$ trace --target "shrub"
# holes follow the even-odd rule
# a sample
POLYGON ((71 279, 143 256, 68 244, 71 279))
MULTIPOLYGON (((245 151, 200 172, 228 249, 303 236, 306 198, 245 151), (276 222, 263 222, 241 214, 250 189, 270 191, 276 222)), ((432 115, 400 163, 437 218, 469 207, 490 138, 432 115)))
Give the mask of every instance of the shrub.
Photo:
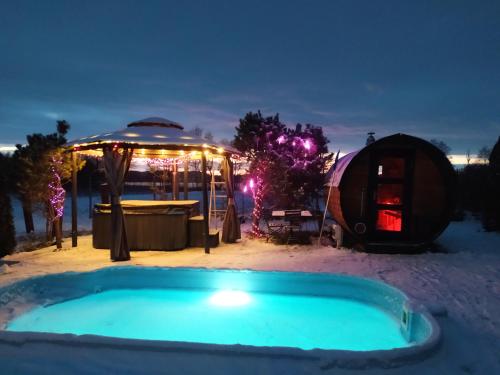
POLYGON ((15 229, 13 221, 12 209, 11 202, 10 198, 7 192, 5 178, 2 178, 2 181, 0 181, 0 258, 6 255, 10 254, 16 245, 15 234, 15 229))

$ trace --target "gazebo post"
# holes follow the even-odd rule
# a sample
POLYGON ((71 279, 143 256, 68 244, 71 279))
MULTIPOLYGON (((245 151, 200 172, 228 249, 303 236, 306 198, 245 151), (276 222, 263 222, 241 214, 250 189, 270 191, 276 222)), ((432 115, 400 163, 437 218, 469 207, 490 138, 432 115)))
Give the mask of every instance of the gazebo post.
POLYGON ((207 180, 206 176, 207 168, 206 157, 204 152, 201 153, 202 167, 202 184, 203 206, 203 212, 204 224, 203 222, 204 230, 204 243, 205 253, 208 254, 210 253, 209 240, 209 229, 208 214, 209 216, 208 207, 208 199, 207 184, 207 180))
POLYGON ((183 177, 184 175, 183 184, 184 196, 184 200, 188 200, 189 184, 189 160, 187 159, 185 159, 184 164, 184 172, 183 177))
POLYGON ((172 171, 172 196, 173 200, 178 200, 179 198, 179 184, 178 171, 178 167, 176 161, 174 161, 172 171))
POLYGON ((71 206, 72 224, 72 229, 71 233, 72 239, 72 247, 77 247, 77 238, 78 234, 77 227, 77 172, 77 157, 76 152, 71 152, 71 162, 72 167, 71 171, 72 191, 72 202, 71 206))

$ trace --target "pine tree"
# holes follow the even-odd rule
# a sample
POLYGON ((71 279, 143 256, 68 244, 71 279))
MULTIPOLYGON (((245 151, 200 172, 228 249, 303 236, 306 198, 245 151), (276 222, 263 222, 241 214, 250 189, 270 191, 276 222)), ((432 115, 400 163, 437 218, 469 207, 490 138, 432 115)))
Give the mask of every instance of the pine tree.
POLYGON ((16 246, 15 233, 15 229, 13 221, 12 209, 10 196, 8 195, 9 187, 9 181, 8 177, 10 176, 10 158, 0 154, 0 170, 2 170, 2 174, 0 174, 0 258, 11 253, 16 246))
MULTIPOLYGON (((59 225, 62 213, 59 208, 63 207, 64 199, 63 189, 60 185, 65 183, 69 179, 71 168, 70 155, 63 152, 61 147, 66 141, 65 137, 70 127, 69 123, 64 120, 57 122, 57 132, 45 135, 38 133, 27 135, 27 145, 16 145, 17 149, 13 155, 16 163, 16 171, 17 191, 22 202, 27 232, 33 231, 32 222, 32 206, 36 205, 42 207, 46 220, 46 236, 48 241, 52 239, 55 226, 59 225)), ((61 231, 55 230, 57 246, 61 248, 61 231)), ((77 165, 78 170, 83 167, 84 161, 77 165)))
POLYGON ((284 168, 280 166, 280 151, 272 145, 280 146, 278 139, 284 133, 286 126, 280 122, 278 114, 270 117, 264 118, 259 110, 257 113, 247 113, 236 128, 237 133, 233 142, 234 147, 240 151, 250 164, 248 172, 252 178, 251 187, 254 191, 254 208, 252 214, 252 234, 257 237, 261 234, 259 226, 264 206, 264 201, 267 197, 270 190, 277 190, 271 188, 271 184, 275 181, 281 181, 283 185, 287 185, 283 175, 284 168))
POLYGON ((279 120, 279 116, 263 117, 260 111, 256 113, 249 113, 240 121, 233 143, 234 147, 239 150, 249 163, 248 171, 250 188, 254 198, 254 209, 252 215, 252 233, 257 236, 260 234, 259 224, 264 206, 279 208, 294 208, 311 207, 314 201, 318 207, 318 200, 323 188, 324 171, 328 162, 333 157, 328 152, 327 145, 328 141, 323 133, 322 128, 308 124, 304 127, 300 124, 296 125, 295 129, 289 128, 279 120))
POLYGON ((486 182, 485 193, 483 197, 484 202, 482 220, 484 229, 488 231, 500 230, 500 198, 499 194, 500 188, 500 136, 498 139, 492 150, 485 147, 482 148, 487 150, 484 152, 489 159, 488 172, 488 178, 486 182))

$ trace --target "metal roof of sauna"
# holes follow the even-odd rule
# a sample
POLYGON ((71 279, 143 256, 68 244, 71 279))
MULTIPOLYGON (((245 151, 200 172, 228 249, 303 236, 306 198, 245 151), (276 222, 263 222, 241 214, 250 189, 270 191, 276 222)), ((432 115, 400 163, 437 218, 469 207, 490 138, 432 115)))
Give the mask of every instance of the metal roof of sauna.
POLYGON ((164 118, 156 117, 152 117, 130 123, 125 128, 115 131, 102 133, 73 140, 64 145, 71 151, 77 151, 83 153, 91 154, 95 151, 107 146, 123 148, 134 148, 134 156, 157 157, 165 156, 168 157, 180 152, 203 151, 227 155, 238 154, 238 151, 231 147, 213 142, 207 140, 197 136, 192 132, 188 132, 184 130, 184 126, 179 123, 164 118))
POLYGON ((432 155, 440 164, 446 164, 447 169, 451 164, 451 163, 443 152, 429 142, 417 137, 401 133, 391 135, 381 138, 360 149, 345 155, 339 159, 337 161, 327 173, 325 186, 339 187, 342 180, 342 177, 352 164, 353 161, 360 155, 385 144, 387 145, 391 145, 395 148, 404 147, 407 145, 414 145, 426 150, 428 154, 432 155))
POLYGON ((327 186, 334 186, 338 187, 342 176, 344 171, 347 167, 353 158, 358 154, 359 150, 350 153, 343 156, 339 159, 337 161, 332 168, 328 171, 326 180, 328 181, 327 186))

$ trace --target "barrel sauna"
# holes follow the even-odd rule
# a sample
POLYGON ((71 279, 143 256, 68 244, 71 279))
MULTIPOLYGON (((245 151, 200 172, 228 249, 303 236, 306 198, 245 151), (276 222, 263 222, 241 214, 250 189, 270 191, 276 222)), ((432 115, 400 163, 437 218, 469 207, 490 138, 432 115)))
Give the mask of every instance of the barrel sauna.
POLYGON ((453 212, 455 201, 455 171, 445 154, 431 143, 419 138, 403 134, 396 134, 378 140, 358 151, 345 155, 337 161, 327 174, 326 195, 330 197, 327 202, 328 210, 333 217, 352 238, 356 244, 369 251, 411 251, 419 249, 431 243, 448 225, 453 212))

